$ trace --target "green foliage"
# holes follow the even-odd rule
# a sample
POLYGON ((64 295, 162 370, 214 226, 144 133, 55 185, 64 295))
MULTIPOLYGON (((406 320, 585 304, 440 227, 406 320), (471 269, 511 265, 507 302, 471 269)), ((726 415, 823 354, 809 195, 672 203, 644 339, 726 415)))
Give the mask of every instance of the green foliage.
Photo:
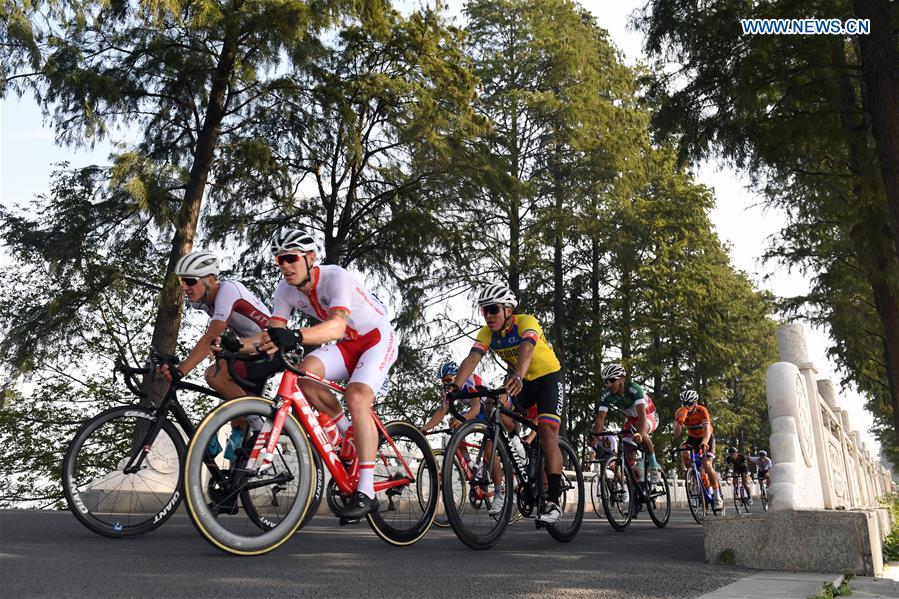
POLYGON ((726 565, 734 565, 736 562, 736 556, 734 550, 729 548, 722 551, 719 557, 719 562, 726 565))

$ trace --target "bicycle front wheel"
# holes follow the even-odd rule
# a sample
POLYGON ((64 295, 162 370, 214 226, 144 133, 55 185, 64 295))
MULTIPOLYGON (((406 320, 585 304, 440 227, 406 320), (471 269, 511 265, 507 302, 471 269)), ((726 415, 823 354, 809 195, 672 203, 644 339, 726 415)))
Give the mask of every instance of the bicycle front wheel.
POLYGON ((692 469, 684 470, 685 490, 689 508, 694 519, 698 524, 702 524, 704 520, 706 511, 706 501, 700 479, 696 471, 692 469))
POLYGON ((148 436, 157 418, 155 410, 122 405, 102 412, 82 425, 69 445, 62 463, 62 481, 64 493, 69 508, 81 523, 95 533, 112 538, 132 537, 147 533, 162 525, 176 510, 181 500, 181 466, 185 453, 185 444, 180 431, 170 421, 165 421, 153 439, 148 436))
POLYGON ((559 504, 561 511, 561 517, 556 523, 546 528, 554 539, 560 542, 570 542, 577 534, 582 524, 585 505, 584 482, 582 469, 575 450, 569 441, 563 437, 559 437, 559 445, 562 456, 562 477, 560 489, 559 504))
POLYGON ((293 415, 287 414, 270 463, 265 469, 248 464, 248 456, 259 436, 267 434, 275 413, 272 401, 263 398, 243 397, 226 402, 212 410, 200 424, 189 446, 184 472, 184 480, 188 511, 195 526, 205 539, 220 550, 236 555, 260 555, 277 548, 287 541, 299 527, 312 499, 315 475, 311 449, 304 431, 293 415), (221 446, 225 446, 232 432, 231 422, 237 419, 252 421, 255 415, 262 424, 262 432, 247 433, 229 461, 220 453, 212 463, 207 450, 213 440, 218 439, 221 446))
POLYGON ((438 468, 430 445, 417 427, 405 421, 396 421, 385 424, 387 437, 380 436, 375 460, 374 481, 379 510, 367 516, 370 526, 380 538, 393 545, 405 546, 416 543, 427 533, 435 516, 438 499, 438 468))
POLYGON ((667 479, 663 472, 659 482, 652 482, 649 478, 644 484, 644 490, 647 508, 650 518, 657 527, 664 528, 669 521, 671 508, 670 489, 667 479))
MULTIPOLYGON (((433 451, 438 468, 438 485, 440 485, 442 491, 442 469, 445 467, 451 467, 459 470, 454 474, 453 479, 458 481, 457 486, 452 491, 457 510, 463 511, 466 503, 467 487, 465 478, 463 474, 461 463, 456 456, 453 456, 452 465, 447 464, 444 449, 438 449, 433 451)), ((442 493, 438 493, 438 503, 434 521, 434 525, 443 528, 450 526, 446 511, 443 507, 442 493)), ((416 483, 421 487, 423 478, 419 475, 416 483)), ((419 491, 419 497, 424 498, 423 492, 419 491)), ((422 462, 422 468, 426 464, 422 462)))
POLYGON ((601 486, 601 472, 599 472, 594 474, 591 480, 591 500, 594 511, 597 517, 604 518, 605 514, 602 507, 601 486))
POLYGON ((471 455, 471 462, 464 473, 452 468, 443 468, 443 500, 448 519, 458 538, 467 546, 476 550, 486 550, 497 543, 508 525, 514 500, 513 485, 513 467, 508 449, 502 436, 492 463, 488 464, 491 440, 486 423, 471 421, 456 429, 446 449, 446 455, 456 455, 460 451, 471 455), (467 483, 468 494, 464 508, 456 506, 452 490, 467 483), (463 475, 468 480, 459 480, 463 475))
POLYGON ((635 495, 632 483, 620 456, 614 455, 606 458, 601 464, 600 477, 601 496, 604 514, 612 527, 618 531, 624 531, 629 525, 633 517, 635 506, 634 501, 635 495))

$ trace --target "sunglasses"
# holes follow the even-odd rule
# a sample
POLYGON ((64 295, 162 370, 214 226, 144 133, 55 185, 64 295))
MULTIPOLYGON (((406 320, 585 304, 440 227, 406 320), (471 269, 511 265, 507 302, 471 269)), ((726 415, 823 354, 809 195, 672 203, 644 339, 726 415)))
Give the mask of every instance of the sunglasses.
POLYGON ((609 378, 605 379, 605 382, 608 386, 608 384, 612 384, 619 380, 618 376, 614 378, 609 378))
POLYGON ((300 260, 301 257, 306 255, 304 254, 298 254, 295 253, 291 254, 286 254, 275 256, 275 261, 278 265, 291 264, 295 263, 300 260))
POLYGON ((501 312, 503 307, 497 304, 492 305, 484 306, 480 309, 484 315, 495 315, 501 312))
POLYGON ((455 377, 450 375, 449 375, 442 378, 442 382, 445 384, 450 384, 448 383, 454 382, 453 381, 455 377))
POLYGON ((180 279, 183 284, 189 287, 196 285, 199 279, 198 278, 188 277, 181 277, 180 279))

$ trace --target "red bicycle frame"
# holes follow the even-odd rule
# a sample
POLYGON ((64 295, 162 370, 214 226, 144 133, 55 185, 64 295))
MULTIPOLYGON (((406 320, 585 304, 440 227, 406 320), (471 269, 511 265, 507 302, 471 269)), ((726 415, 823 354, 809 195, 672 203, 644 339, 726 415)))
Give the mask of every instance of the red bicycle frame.
MULTIPOLYGON (((283 374, 275 401, 276 414, 269 427, 263 427, 250 454, 248 465, 255 465, 263 469, 271 462, 287 415, 291 409, 311 441, 315 450, 322 459, 341 493, 348 496, 354 492, 358 484, 358 474, 351 476, 339 458, 338 449, 331 444, 327 434, 318 422, 317 414, 302 392, 298 383, 299 379, 311 380, 343 395, 346 391, 345 387, 306 371, 296 371, 288 369, 283 374)), ((406 472, 406 477, 374 482, 374 491, 378 492, 412 483, 416 480, 405 459, 388 434, 384 426, 372 407, 371 414, 378 430, 391 446, 406 472)), ((386 458, 382 457, 382 461, 386 463, 386 458)))

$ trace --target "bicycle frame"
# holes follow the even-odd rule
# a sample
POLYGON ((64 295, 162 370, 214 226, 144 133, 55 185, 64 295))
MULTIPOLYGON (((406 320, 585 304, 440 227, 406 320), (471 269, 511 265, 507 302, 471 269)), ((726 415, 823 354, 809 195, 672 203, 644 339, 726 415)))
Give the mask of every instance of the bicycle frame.
MULTIPOLYGON (((318 422, 316 412, 302 392, 298 383, 300 379, 310 380, 342 395, 347 391, 344 387, 307 371, 299 370, 295 371, 289 367, 283 374, 274 403, 276 411, 270 429, 266 427, 261 431, 250 454, 248 465, 253 465, 262 469, 272 460, 287 414, 292 411, 312 443, 315 450, 322 459, 341 493, 350 496, 356 489, 358 482, 358 475, 350 476, 340 459, 337 448, 332 445, 327 434, 318 422)), ((389 436, 384 426, 372 408, 371 413, 378 431, 386 438, 401 462, 407 477, 375 482, 374 487, 375 492, 385 491, 391 488, 413 484, 415 479, 410 467, 389 436)))

